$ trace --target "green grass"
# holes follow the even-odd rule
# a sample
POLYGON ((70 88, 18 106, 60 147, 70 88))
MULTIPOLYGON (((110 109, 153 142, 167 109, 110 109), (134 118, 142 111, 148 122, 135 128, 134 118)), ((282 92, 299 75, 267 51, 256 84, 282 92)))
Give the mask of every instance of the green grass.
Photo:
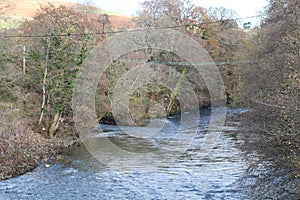
POLYGON ((96 13, 101 14, 114 15, 120 16, 122 15, 118 13, 105 10, 97 10, 96 13))
POLYGON ((6 16, 0 16, 0 28, 3 29, 15 29, 19 27, 25 20, 25 19, 21 17, 11 16, 13 17, 9 16, 10 17, 6 16))
POLYGON ((0 113, 1 111, 0 120, 0 128, 4 125, 13 124, 17 122, 22 119, 23 115, 21 110, 18 108, 17 107, 16 103, 4 102, 0 102, 0 113))

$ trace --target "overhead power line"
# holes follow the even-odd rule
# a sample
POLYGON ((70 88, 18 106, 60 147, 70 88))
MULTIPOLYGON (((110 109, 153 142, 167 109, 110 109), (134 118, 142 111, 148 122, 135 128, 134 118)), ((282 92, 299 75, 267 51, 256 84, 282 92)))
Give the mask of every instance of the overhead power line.
MULTIPOLYGON (((127 33, 134 32, 140 32, 146 30, 141 28, 136 28, 138 29, 125 30, 115 31, 97 32, 77 33, 71 33, 55 34, 51 34, 31 35, 4 35, 0 32, 0 38, 34 38, 53 37, 68 37, 73 36, 92 35, 100 35, 113 34, 124 33, 129 32, 127 33)), ((156 27, 150 27, 147 29, 153 29, 157 30, 164 29, 169 29, 192 26, 196 27, 200 27, 202 25, 207 24, 211 24, 222 23, 230 21, 237 21, 247 19, 259 18, 264 16, 266 15, 257 15, 255 16, 251 16, 247 17, 237 18, 222 20, 212 21, 208 22, 204 22, 192 24, 186 24, 170 26, 156 27)))
POLYGON ((187 62, 181 61, 177 62, 167 61, 156 61, 138 60, 119 59, 117 60, 122 62, 137 63, 146 63, 148 62, 158 64, 174 65, 183 66, 191 65, 200 66, 217 65, 219 66, 224 65, 235 65, 240 64, 255 63, 259 61, 253 60, 248 60, 232 61, 214 62, 187 62))

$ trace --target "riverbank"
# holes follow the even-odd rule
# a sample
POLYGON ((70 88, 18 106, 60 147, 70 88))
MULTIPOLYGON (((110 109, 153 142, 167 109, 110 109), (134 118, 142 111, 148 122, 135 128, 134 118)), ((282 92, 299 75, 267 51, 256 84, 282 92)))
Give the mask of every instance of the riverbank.
MULTIPOLYGON (((249 112, 242 113, 239 115, 234 115, 231 119, 239 122, 239 134, 243 142, 239 149, 247 155, 247 161, 249 164, 247 171, 246 177, 256 177, 255 181, 245 182, 245 187, 249 189, 254 199, 299 199, 300 193, 300 145, 299 134, 290 132, 284 129, 280 132, 272 130, 276 125, 268 127, 263 129, 259 127, 259 119, 268 116, 262 115, 258 115, 256 110, 251 109, 249 112)), ((275 118, 276 122, 280 120, 280 118, 275 118)))
POLYGON ((18 122, 13 125, 9 125, 1 130, 0 147, 0 180, 8 179, 25 173, 31 171, 37 167, 40 163, 45 162, 50 159, 55 158, 56 155, 61 153, 63 149, 68 147, 74 144, 79 143, 78 139, 72 138, 68 138, 63 140, 55 138, 53 139, 49 139, 45 138, 38 133, 34 133, 24 122, 18 122))

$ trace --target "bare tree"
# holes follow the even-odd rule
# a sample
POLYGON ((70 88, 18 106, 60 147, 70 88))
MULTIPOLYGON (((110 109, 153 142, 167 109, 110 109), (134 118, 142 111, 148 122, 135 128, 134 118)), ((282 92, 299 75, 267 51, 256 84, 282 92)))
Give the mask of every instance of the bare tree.
MULTIPOLYGON (((257 152, 266 157, 273 162, 273 168, 261 182, 269 185, 267 190, 262 190, 257 194, 259 198, 272 197, 283 199, 298 199, 300 192, 300 183, 299 179, 300 163, 300 76, 300 62, 299 58, 300 40, 299 41, 300 25, 299 17, 300 9, 300 2, 297 0, 288 0, 284 1, 276 0, 272 0, 266 13, 267 17, 262 24, 260 29, 257 29, 248 42, 249 46, 246 54, 248 59, 256 60, 255 65, 247 66, 245 65, 243 69, 244 73, 242 80, 244 80, 244 99, 248 102, 247 106, 252 108, 252 112, 244 123, 249 130, 247 133, 247 143, 246 147, 257 152)), ((258 183, 257 188, 263 188, 258 183)))
POLYGON ((75 10, 76 10, 82 13, 90 14, 94 14, 101 9, 97 8, 96 4, 94 0, 77 0, 77 4, 75 6, 75 10))
POLYGON ((167 19, 166 24, 162 21, 159 21, 160 25, 185 25, 188 26, 192 24, 201 22, 205 11, 201 8, 196 6, 189 0, 149 0, 151 1, 146 1, 141 4, 143 9, 139 13, 141 19, 145 21, 152 22, 154 26, 156 20, 167 19))
POLYGON ((237 12, 231 9, 228 9, 224 7, 211 7, 206 10, 207 14, 208 15, 212 17, 216 20, 221 21, 225 20, 229 20, 237 17, 237 12))

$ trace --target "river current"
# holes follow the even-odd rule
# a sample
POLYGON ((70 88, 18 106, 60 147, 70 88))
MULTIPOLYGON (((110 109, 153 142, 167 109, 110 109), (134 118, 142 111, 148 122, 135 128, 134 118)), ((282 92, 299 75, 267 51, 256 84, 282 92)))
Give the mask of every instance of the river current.
MULTIPOLYGON (((146 199, 161 200, 191 199, 195 200, 204 199, 249 199, 249 194, 242 185, 248 165, 244 154, 239 150, 239 146, 244 142, 239 136, 236 122, 227 121, 225 125, 219 128, 219 133, 218 140, 214 145, 209 154, 203 148, 202 144, 211 118, 209 110, 202 110, 199 120, 199 126, 192 142, 184 153, 171 162, 162 160, 159 165, 152 166, 148 164, 124 169, 119 166, 115 167, 114 162, 111 164, 104 163, 95 158, 85 147, 73 147, 66 150, 63 154, 65 158, 63 161, 54 160, 46 162, 49 166, 42 164, 32 171, 18 177, 3 181, 0 181, 0 199, 6 200, 11 199, 98 199, 102 200, 121 199, 146 199)), ((137 140, 123 133, 118 126, 110 125, 98 125, 102 128, 94 131, 93 136, 95 141, 104 137, 108 138, 116 145, 123 146, 122 148, 130 151, 130 148, 134 147, 134 151, 140 151, 141 156, 145 152, 149 152, 156 148, 156 144, 161 144, 167 135, 176 132, 179 125, 180 117, 176 116, 168 119, 158 119, 164 120, 165 126, 161 133, 156 136, 155 143, 149 145, 149 141, 145 140, 137 140)), ((240 110, 229 110, 226 112, 230 115, 240 112, 240 110)), ((131 127, 130 131, 141 131, 139 127, 131 127)), ((139 157, 131 158, 131 162, 139 162, 139 157)), ((175 151, 177 147, 173 145, 175 151)))

